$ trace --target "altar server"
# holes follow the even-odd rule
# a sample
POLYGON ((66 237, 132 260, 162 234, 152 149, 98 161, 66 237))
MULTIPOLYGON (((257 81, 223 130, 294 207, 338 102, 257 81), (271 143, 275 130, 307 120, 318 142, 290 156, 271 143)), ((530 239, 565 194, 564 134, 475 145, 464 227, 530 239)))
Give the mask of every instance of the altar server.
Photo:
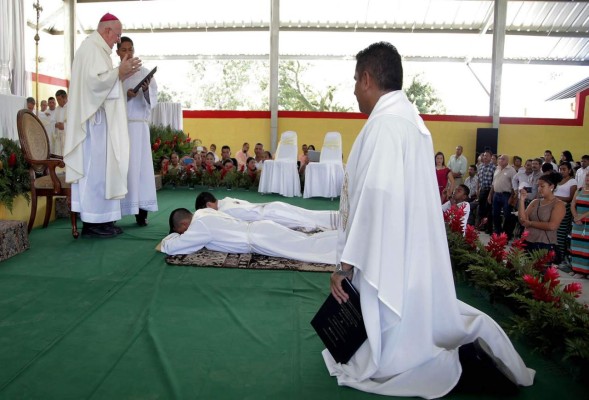
MULTIPOLYGON (((139 226, 146 226, 148 211, 158 211, 154 173, 151 149, 149 124, 151 116, 151 111, 157 104, 157 85, 154 77, 146 81, 136 93, 132 90, 149 74, 150 70, 144 67, 140 67, 139 72, 130 77, 123 82, 123 87, 127 102, 127 111, 130 146, 129 169, 127 183, 128 193, 121 202, 122 215, 135 215, 136 221, 139 226)), ((122 37, 117 46, 117 53, 122 62, 127 57, 132 58, 135 52, 133 41, 127 37, 122 37)))

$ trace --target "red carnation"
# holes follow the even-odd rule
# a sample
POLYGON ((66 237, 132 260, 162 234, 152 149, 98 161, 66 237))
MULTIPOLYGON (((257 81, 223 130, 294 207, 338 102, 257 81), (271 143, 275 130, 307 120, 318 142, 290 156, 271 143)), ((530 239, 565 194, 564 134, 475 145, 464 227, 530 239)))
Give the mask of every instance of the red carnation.
POLYGON ((160 145, 157 141, 156 144, 155 142, 152 146, 152 150, 154 151, 157 151, 159 149, 160 145))

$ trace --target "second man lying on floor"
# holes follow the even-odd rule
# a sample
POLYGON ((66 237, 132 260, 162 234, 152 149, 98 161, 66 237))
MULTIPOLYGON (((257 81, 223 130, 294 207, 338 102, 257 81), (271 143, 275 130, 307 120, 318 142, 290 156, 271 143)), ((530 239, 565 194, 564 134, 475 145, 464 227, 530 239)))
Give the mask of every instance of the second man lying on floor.
POLYGON ((295 229, 299 228, 304 231, 311 232, 318 230, 336 230, 338 226, 338 211, 316 210, 310 210, 279 201, 264 203, 251 203, 244 200, 227 197, 218 201, 213 194, 209 192, 202 192, 196 197, 195 208, 197 210, 207 208, 218 210, 238 219, 249 222, 265 220, 269 220, 290 228, 295 229))

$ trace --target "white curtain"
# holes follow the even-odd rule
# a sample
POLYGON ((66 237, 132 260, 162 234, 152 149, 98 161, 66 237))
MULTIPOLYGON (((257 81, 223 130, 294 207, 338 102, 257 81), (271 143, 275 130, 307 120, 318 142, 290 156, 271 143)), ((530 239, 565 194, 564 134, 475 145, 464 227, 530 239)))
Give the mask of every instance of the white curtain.
POLYGON ((20 96, 27 96, 27 82, 25 68, 24 37, 24 26, 25 22, 24 9, 24 0, 0 0, 0 25, 1 29, 0 44, 0 94, 14 94, 20 96))
POLYGON ((180 103, 158 103, 152 111, 151 118, 151 123, 158 126, 164 126, 164 127, 169 125, 172 129, 183 130, 182 108, 180 103))

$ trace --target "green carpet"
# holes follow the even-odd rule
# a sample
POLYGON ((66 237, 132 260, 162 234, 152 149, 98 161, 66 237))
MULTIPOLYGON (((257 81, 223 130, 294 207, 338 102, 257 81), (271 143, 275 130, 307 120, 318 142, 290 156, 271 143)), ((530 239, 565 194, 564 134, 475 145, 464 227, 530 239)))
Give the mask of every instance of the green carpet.
MULTIPOLYGON (((51 223, 48 229, 34 229, 30 236, 31 250, 0 263, 0 399, 364 399, 381 397, 338 386, 335 379, 329 376, 320 355, 323 345, 308 323, 328 293, 329 275, 306 272, 192 268, 166 266, 163 254, 154 252, 154 247, 167 231, 168 214, 176 207, 193 208, 197 191, 164 189, 158 193, 160 212, 149 214, 149 227, 137 228, 132 217, 127 217, 118 223, 126 232, 115 239, 72 239, 67 219, 51 223)), ((573 381, 554 363, 531 353, 522 343, 515 342, 527 365, 538 370, 536 385, 520 390, 517 399, 586 398, 587 388, 573 381)), ((459 297, 493 316, 498 313, 475 290, 459 286, 459 297)), ((313 209, 338 209, 337 200, 288 198, 289 203, 313 209)), ((216 190, 214 195, 237 197, 252 201, 286 200, 274 195, 262 196, 254 192, 216 190)), ((447 399, 475 398, 452 393, 447 399)), ((492 398, 478 395, 477 399, 492 398)))

